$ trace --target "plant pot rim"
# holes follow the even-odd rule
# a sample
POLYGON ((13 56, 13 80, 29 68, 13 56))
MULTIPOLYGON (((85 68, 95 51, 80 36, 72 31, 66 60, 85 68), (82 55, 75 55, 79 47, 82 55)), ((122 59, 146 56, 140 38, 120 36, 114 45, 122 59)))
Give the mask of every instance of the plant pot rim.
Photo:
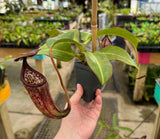
POLYGON ((89 66, 82 63, 83 62, 77 61, 79 62, 75 62, 76 66, 81 69, 84 70, 90 71, 91 73, 91 70, 89 66))

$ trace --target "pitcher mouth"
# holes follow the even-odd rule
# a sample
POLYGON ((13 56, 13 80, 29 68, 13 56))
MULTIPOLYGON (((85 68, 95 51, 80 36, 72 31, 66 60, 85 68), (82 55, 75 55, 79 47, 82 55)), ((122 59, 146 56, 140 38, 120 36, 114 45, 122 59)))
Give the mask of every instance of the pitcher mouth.
POLYGON ((24 57, 23 62, 21 73, 21 81, 22 81, 24 85, 32 87, 36 87, 41 86, 47 82, 47 81, 44 75, 43 75, 37 71, 33 69, 33 68, 29 66, 27 62, 27 58, 25 58, 24 57))

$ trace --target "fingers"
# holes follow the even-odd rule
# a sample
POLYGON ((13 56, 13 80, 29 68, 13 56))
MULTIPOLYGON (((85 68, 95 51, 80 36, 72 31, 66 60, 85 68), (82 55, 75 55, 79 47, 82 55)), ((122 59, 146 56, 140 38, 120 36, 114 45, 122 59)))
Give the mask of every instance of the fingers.
POLYGON ((95 101, 99 104, 103 103, 102 102, 101 94, 101 90, 99 89, 97 89, 96 92, 96 97, 95 101))
POLYGON ((89 102, 85 102, 84 101, 83 106, 89 109, 96 109, 101 110, 102 104, 101 92, 100 89, 97 89, 96 92, 96 96, 94 100, 94 101, 87 103, 89 102))
POLYGON ((79 103, 83 94, 83 89, 81 85, 79 84, 77 84, 77 89, 73 96, 71 98, 71 100, 70 98, 72 105, 74 103, 75 104, 79 103))
POLYGON ((100 89, 97 89, 96 92, 96 97, 94 102, 93 105, 97 110, 101 110, 102 104, 102 100, 101 93, 100 89))
MULTIPOLYGON (((89 108, 93 108, 99 111, 101 110, 102 104, 101 92, 100 89, 97 89, 96 92, 96 97, 94 101, 90 103, 85 102, 83 105, 84 107, 89 108)), ((77 84, 77 89, 73 96, 70 98, 72 99, 70 99, 72 104, 79 104, 82 96, 83 94, 83 89, 81 85, 79 84, 77 84)))

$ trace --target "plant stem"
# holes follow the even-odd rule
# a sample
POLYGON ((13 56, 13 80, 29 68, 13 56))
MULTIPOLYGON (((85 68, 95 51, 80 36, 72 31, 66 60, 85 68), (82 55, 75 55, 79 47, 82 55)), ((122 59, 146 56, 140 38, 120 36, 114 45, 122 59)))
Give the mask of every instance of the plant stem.
POLYGON ((65 93, 68 104, 68 108, 71 108, 71 105, 68 92, 63 83, 62 78, 58 69, 55 62, 54 61, 53 57, 52 56, 52 51, 53 45, 50 49, 49 54, 50 52, 50 58, 55 69, 57 73, 62 87, 65 93))

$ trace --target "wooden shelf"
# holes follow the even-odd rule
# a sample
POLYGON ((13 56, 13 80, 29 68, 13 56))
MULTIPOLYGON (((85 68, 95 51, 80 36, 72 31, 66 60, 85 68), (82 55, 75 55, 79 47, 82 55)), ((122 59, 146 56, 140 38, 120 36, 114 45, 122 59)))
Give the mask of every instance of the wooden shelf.
MULTIPOLYGON (((148 53, 143 52, 143 53, 138 52, 139 58, 139 70, 137 74, 137 77, 140 77, 144 75, 147 75, 147 69, 149 64, 160 64, 160 53, 150 53, 146 52, 148 53)), ((144 93, 144 89, 146 77, 144 77, 140 79, 136 79, 134 89, 133 100, 136 101, 141 101, 144 93)))
POLYGON ((6 81, 6 86, 1 90, 0 91, 0 129, 1 133, 0 135, 0 139, 15 139, 12 129, 11 123, 9 118, 7 106, 6 107, 5 101, 10 95, 10 90, 9 83, 10 82, 6 81))
POLYGON ((30 52, 32 49, 27 48, 29 49, 23 48, 0 48, 0 58, 4 58, 5 56, 12 55, 13 58, 19 57, 20 55, 30 52))

